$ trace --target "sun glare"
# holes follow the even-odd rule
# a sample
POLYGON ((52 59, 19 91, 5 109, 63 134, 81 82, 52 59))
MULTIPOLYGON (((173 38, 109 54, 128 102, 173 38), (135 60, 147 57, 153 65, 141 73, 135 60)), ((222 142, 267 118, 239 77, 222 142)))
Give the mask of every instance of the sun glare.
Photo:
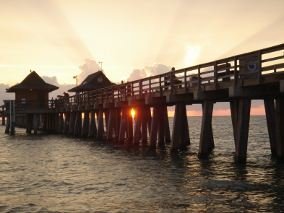
POLYGON ((201 48, 200 46, 196 45, 189 45, 187 46, 185 51, 186 51, 184 59, 184 65, 187 66, 195 65, 195 63, 196 63, 199 56, 200 56, 201 48))
POLYGON ((130 113, 131 117, 134 119, 136 114, 136 110, 133 108, 131 108, 130 113))

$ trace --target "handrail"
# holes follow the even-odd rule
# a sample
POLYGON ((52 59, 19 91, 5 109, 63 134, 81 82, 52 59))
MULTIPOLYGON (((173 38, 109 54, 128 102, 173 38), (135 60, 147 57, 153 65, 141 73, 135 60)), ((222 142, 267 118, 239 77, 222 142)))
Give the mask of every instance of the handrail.
POLYGON ((133 81, 85 92, 71 96, 70 96, 68 101, 69 105, 87 104, 92 105, 96 104, 101 104, 105 101, 114 102, 115 100, 122 101, 127 101, 128 97, 138 96, 140 97, 144 94, 160 93, 162 95, 169 90, 172 94, 178 89, 183 89, 187 90, 196 87, 200 88, 205 85, 210 84, 217 86, 222 81, 225 79, 233 81, 235 86, 240 76, 239 72, 241 68, 240 62, 241 58, 249 55, 256 54, 260 55, 260 75, 264 75, 263 71, 269 71, 276 72, 278 68, 283 68, 283 63, 280 63, 266 66, 261 64, 278 61, 284 59, 284 55, 269 57, 271 58, 262 59, 264 55, 284 50, 284 44, 280 44, 275 46, 233 56, 189 67, 171 71, 161 74, 140 79, 133 81), (174 78, 170 77, 174 75, 174 78))

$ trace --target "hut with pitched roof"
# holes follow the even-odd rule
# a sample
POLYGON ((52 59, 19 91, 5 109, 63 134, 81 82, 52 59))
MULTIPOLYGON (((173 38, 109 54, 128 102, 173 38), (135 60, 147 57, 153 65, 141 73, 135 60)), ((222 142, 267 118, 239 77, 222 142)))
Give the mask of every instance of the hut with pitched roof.
POLYGON ((22 127, 26 125, 26 113, 41 113, 48 110, 49 102, 49 93, 59 88, 58 87, 47 83, 34 71, 31 71, 30 73, 22 82, 10 87, 6 91, 10 93, 15 93, 15 109, 16 119, 15 121, 17 126, 22 126, 22 127))
POLYGON ((67 91, 72 92, 80 93, 82 92, 94 90, 114 85, 105 75, 102 71, 98 71, 96 72, 91 74, 86 77, 81 84, 67 91))

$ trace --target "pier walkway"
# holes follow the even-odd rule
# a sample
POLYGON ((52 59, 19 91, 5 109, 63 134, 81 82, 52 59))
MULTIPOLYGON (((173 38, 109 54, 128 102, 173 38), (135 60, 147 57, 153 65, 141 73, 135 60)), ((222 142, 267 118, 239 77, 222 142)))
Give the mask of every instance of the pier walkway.
MULTIPOLYGON (((43 130, 60 133, 77 137, 86 137, 130 145, 147 145, 153 148, 158 147, 164 147, 166 143, 171 143, 171 150, 185 149, 190 143, 189 128, 186 111, 186 105, 197 104, 202 104, 202 123, 198 156, 207 158, 214 147, 214 135, 212 129, 212 115, 214 104, 218 102, 229 102, 230 106, 235 147, 235 159, 239 162, 246 162, 251 100, 259 99, 264 101, 272 156, 284 160, 284 44, 275 46, 202 64, 178 70, 173 69, 166 73, 92 91, 85 92, 72 96, 50 101, 48 108, 43 109, 36 107, 32 110, 25 110, 26 104, 15 103, 17 117, 17 109, 21 109, 21 113, 27 116, 26 128, 28 133, 36 132, 41 123, 43 130), (172 135, 170 134, 168 118, 167 106, 175 106, 175 111, 172 135), (131 107, 136 110, 135 120, 130 115, 131 107)), ((12 116, 7 116, 7 133, 9 133, 12 120, 12 116)), ((7 109, 6 115, 10 113, 7 109)))

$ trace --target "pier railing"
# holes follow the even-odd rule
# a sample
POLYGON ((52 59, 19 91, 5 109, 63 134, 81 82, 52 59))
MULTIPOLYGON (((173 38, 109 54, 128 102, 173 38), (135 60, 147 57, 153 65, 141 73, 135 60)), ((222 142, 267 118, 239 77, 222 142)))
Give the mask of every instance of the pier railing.
POLYGON ((121 102, 127 101, 129 97, 136 98, 142 98, 146 95, 160 95, 189 93, 196 89, 203 90, 210 88, 214 90, 222 88, 222 86, 227 85, 234 86, 238 85, 243 81, 249 79, 255 80, 260 83, 263 76, 270 74, 277 74, 284 71, 284 43, 276 46, 271 47, 251 52, 230 57, 190 67, 176 70, 174 69, 166 73, 149 77, 92 91, 85 92, 71 96, 68 99, 64 98, 57 100, 57 104, 54 104, 54 106, 93 106, 97 104, 121 102))

